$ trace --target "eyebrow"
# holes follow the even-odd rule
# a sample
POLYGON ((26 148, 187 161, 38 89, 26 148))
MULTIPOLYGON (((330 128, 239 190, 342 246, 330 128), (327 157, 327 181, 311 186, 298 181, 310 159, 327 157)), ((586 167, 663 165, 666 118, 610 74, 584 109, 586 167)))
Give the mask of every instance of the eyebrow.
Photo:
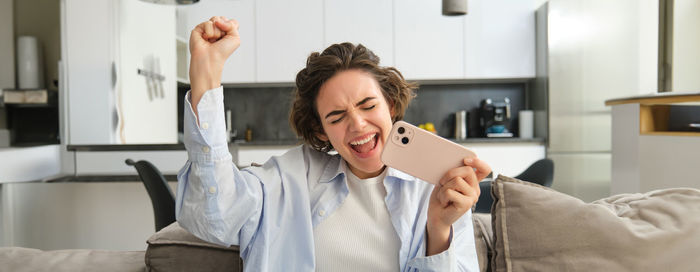
MULTIPOLYGON (((336 111, 332 111, 325 116, 324 118, 327 118, 336 115, 342 114, 346 111, 344 110, 334 110, 336 111)), ((376 99, 376 97, 367 97, 354 105, 358 107, 366 103, 371 100, 376 99)))

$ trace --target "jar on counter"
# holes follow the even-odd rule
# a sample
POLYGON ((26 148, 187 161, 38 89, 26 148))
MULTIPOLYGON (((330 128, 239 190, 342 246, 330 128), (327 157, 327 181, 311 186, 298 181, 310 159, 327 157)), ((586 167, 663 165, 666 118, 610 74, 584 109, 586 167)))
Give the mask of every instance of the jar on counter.
POLYGON ((246 129, 245 134, 245 141, 247 142, 251 142, 253 139, 253 133, 252 129, 248 126, 246 129))

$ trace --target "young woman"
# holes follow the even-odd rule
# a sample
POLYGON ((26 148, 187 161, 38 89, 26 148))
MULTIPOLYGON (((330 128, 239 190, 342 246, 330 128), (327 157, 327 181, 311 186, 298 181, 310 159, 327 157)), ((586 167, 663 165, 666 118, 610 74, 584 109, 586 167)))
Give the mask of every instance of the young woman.
POLYGON ((236 168, 232 162, 225 136, 223 92, 220 82, 224 61, 239 47, 238 22, 221 17, 214 17, 194 28, 190 38, 190 71, 191 91, 185 96, 185 144, 190 157, 178 176, 177 218, 180 225, 202 239, 224 245, 239 244, 246 271, 478 271, 470 210, 480 195, 478 182, 491 172, 490 166, 477 158, 465 158, 463 166, 447 171, 437 187, 385 165, 379 160, 393 122, 401 119, 413 95, 414 86, 406 82, 396 68, 378 66, 379 58, 363 46, 346 43, 332 45, 321 53, 311 53, 305 67, 297 74, 295 96, 290 114, 290 124, 305 143, 280 156, 273 157, 261 167, 236 168))

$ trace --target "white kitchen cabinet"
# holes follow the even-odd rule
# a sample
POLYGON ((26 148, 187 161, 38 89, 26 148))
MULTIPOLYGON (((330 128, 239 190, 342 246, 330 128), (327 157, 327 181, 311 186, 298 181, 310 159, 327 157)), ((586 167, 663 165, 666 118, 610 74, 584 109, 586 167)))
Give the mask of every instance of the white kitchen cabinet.
POLYGON ((0 183, 17 182, 27 182, 39 180, 59 174, 61 169, 61 145, 42 145, 44 146, 0 148, 0 183))
POLYGON ((334 43, 342 42, 363 43, 380 57, 382 65, 397 67, 407 79, 418 80, 504 78, 529 78, 535 76, 535 35, 534 4, 530 1, 495 1, 475 0, 469 2, 469 14, 465 16, 442 16, 440 1, 398 0, 369 1, 306 0, 293 2, 274 0, 259 1, 247 0, 228 1, 220 0, 212 0, 178 8, 179 19, 178 34, 187 38, 191 29, 199 23, 215 15, 222 15, 235 18, 240 22, 242 41, 241 47, 226 63, 222 77, 222 83, 261 83, 294 82, 296 74, 304 65, 310 52, 319 51, 334 43))
POLYGON ((406 0, 406 1, 394 1, 394 49, 396 66, 407 79, 460 79, 464 77, 464 16, 443 16, 441 10, 441 1, 406 0))
POLYGON ((305 65, 306 60, 311 52, 323 50, 323 0, 305 0, 295 1, 271 0, 256 2, 255 14, 257 38, 257 64, 256 69, 258 82, 294 82, 296 75, 305 65))
POLYGON ((469 12, 464 18, 464 54, 465 70, 464 77, 468 79, 499 78, 531 78, 535 76, 535 18, 533 1, 491 0, 469 0, 469 12))
POLYGON ((348 1, 326 0, 324 4, 324 35, 325 39, 324 44, 324 48, 332 44, 344 42, 350 42, 354 44, 360 43, 367 47, 380 57, 380 65, 387 66, 394 66, 393 41, 393 24, 392 15, 393 4, 392 0, 368 0, 348 1))
POLYGON ((67 139, 66 143, 74 145, 88 144, 151 143, 177 143, 176 63, 175 44, 175 8, 171 6, 154 4, 136 0, 114 0, 108 1, 64 0, 62 19, 62 59, 65 63, 62 80, 66 83, 62 97, 67 102, 61 105, 67 107, 67 129, 62 138, 67 139))
POLYGON ((536 161, 546 157, 545 147, 543 143, 533 142, 513 142, 511 143, 462 143, 462 145, 475 152, 480 159, 488 163, 492 169, 494 178, 501 174, 508 176, 513 177, 521 173, 536 161))
POLYGON ((154 4, 136 0, 119 0, 118 17, 118 27, 117 82, 116 100, 118 119, 117 135, 118 143, 134 144, 153 143, 177 143, 177 110, 176 47, 174 43, 175 37, 175 10, 174 6, 154 4))
POLYGON ((67 131, 62 137, 63 142, 67 139, 67 144, 80 144, 111 143, 115 142, 116 122, 114 118, 116 111, 114 100, 113 71, 114 49, 116 44, 112 30, 114 22, 112 8, 112 1, 75 0, 62 0, 64 4, 64 12, 61 19, 63 32, 61 36, 62 50, 62 59, 64 63, 64 79, 66 90, 61 94, 66 102, 64 106, 68 107, 67 114, 67 131))
MULTIPOLYGON (((223 16, 227 18, 232 18, 237 20, 239 24, 239 33, 241 36, 241 45, 232 56, 227 59, 222 74, 222 83, 252 83, 256 81, 255 67, 257 66, 255 57, 256 51, 256 33, 255 10, 255 1, 251 0, 238 0, 234 1, 212 0, 207 1, 202 1, 196 4, 178 7, 178 16, 183 18, 178 18, 178 34, 179 38, 189 41, 191 30, 201 23, 208 20, 214 16, 223 16)), ((187 48, 186 53, 186 62, 188 68, 190 59, 189 51, 187 48)))

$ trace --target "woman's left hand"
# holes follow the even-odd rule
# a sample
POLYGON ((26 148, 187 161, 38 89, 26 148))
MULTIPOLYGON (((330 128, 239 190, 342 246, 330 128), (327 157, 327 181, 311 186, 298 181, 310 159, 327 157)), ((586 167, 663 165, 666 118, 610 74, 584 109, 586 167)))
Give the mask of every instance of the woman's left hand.
POLYGON ((449 170, 435 187, 432 192, 429 205, 427 227, 428 237, 427 256, 433 255, 441 252, 445 250, 449 247, 450 226, 475 205, 480 195, 479 182, 491 173, 491 169, 489 165, 480 159, 474 157, 463 159, 464 166, 459 167, 449 170))

